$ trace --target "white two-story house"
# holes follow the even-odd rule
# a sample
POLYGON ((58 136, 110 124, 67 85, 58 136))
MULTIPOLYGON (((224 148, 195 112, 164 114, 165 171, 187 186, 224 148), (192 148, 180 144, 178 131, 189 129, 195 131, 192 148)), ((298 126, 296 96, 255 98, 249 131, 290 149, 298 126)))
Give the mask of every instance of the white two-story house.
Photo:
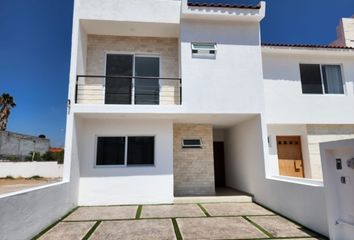
POLYGON ((191 3, 186 0, 76 0, 74 6, 70 79, 63 183, 0 200, 5 209, 10 209, 7 214, 2 214, 6 220, 12 217, 25 226, 27 220, 34 223, 33 228, 24 227, 21 231, 34 232, 78 205, 104 205, 173 203, 178 196, 213 196, 221 188, 228 187, 253 196, 253 200, 313 230, 328 236, 328 230, 319 146, 320 142, 354 137, 354 18, 343 19, 338 28, 338 39, 329 46, 262 44, 260 37, 260 23, 265 16, 265 2, 253 5, 191 3), (29 207, 14 209, 14 201, 23 203, 36 202, 29 207), (18 220, 19 214, 27 216, 18 220))

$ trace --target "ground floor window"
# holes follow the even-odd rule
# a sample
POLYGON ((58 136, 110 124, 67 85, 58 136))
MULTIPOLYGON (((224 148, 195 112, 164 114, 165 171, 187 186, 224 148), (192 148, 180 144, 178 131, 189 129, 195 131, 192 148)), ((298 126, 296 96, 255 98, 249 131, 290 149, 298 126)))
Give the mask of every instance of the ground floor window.
POLYGON ((115 137, 97 137, 97 145, 96 164, 97 166, 112 165, 120 165, 124 166, 131 165, 154 165, 154 149, 155 141, 153 136, 119 136, 115 137))

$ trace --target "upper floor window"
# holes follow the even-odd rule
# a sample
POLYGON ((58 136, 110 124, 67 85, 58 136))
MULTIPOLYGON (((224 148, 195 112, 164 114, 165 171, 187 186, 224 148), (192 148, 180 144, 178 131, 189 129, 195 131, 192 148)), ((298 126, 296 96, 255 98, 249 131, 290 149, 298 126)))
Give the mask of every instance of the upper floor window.
POLYGON ((340 65, 331 65, 309 64, 300 64, 301 81, 302 87, 302 92, 305 94, 343 94, 344 92, 342 76, 341 67, 340 65))

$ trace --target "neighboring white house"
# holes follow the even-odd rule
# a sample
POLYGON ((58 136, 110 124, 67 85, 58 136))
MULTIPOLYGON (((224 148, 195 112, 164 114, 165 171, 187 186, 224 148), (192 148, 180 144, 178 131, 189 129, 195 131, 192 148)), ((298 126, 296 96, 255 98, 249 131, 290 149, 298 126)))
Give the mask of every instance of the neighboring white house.
MULTIPOLYGON (((227 186, 253 195, 255 201, 276 211, 328 237, 328 230, 319 147, 319 142, 354 137, 354 47, 354 19, 344 19, 338 31, 339 39, 335 46, 260 44, 260 22, 265 16, 265 2, 253 6, 213 4, 194 4, 179 0, 75 0, 74 10, 70 81, 63 183, 36 192, 36 197, 47 193, 44 206, 31 208, 38 213, 29 219, 35 219, 51 207, 51 201, 62 202, 59 208, 49 214, 46 220, 54 219, 75 205, 102 205, 156 203, 172 203, 175 196, 212 195, 218 186, 227 186)), ((39 230, 42 223, 38 221, 37 226, 23 231, 39 230)), ((31 199, 34 193, 29 192, 21 197, 31 199)), ((10 197, 20 201, 16 194, 10 197)))

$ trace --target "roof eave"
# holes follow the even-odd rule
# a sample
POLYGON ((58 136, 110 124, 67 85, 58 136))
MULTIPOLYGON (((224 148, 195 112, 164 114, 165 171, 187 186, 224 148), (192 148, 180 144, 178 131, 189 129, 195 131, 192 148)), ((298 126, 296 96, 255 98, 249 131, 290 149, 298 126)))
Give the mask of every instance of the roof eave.
POLYGON ((265 5, 266 5, 264 1, 260 2, 259 6, 245 6, 241 7, 241 5, 231 5, 234 7, 223 5, 203 6, 201 3, 199 7, 189 3, 188 4, 188 0, 182 0, 181 17, 183 19, 213 20, 234 21, 247 21, 260 22, 265 16, 265 5))
POLYGON ((262 53, 277 54, 298 55, 312 55, 325 56, 323 55, 330 56, 345 56, 354 57, 354 49, 352 48, 334 48, 314 47, 310 47, 288 46, 276 46, 262 45, 261 50, 262 48, 262 53))

